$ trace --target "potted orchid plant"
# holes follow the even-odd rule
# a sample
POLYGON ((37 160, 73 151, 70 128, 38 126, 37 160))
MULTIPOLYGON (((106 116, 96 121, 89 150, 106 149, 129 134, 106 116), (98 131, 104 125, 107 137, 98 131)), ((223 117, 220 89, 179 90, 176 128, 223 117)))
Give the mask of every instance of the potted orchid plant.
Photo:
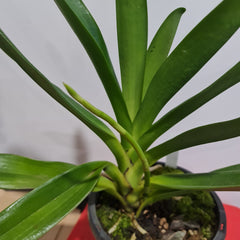
MULTIPOLYGON (((240 164, 201 174, 171 172, 166 174, 157 172, 155 165, 158 160, 171 153, 190 147, 233 138, 240 136, 240 118, 201 126, 187 131, 154 147, 150 147, 160 136, 186 117, 212 99, 240 82, 240 66, 239 62, 209 86, 177 106, 156 121, 157 116, 164 106, 204 65, 229 39, 240 28, 240 0, 224 0, 199 23, 180 43, 170 54, 170 49, 180 20, 185 8, 179 8, 170 13, 160 27, 149 46, 147 46, 148 36, 147 31, 148 27, 147 0, 116 0, 116 8, 118 43, 121 77, 121 87, 117 78, 102 35, 96 22, 82 0, 55 0, 56 4, 86 50, 100 78, 115 114, 113 118, 84 99, 68 83, 64 83, 67 93, 51 82, 25 57, 4 33, 0 29, 0 48, 12 59, 46 92, 87 126, 102 140, 115 156, 116 165, 109 161, 93 161, 76 166, 69 163, 40 161, 9 154, 0 154, 0 189, 34 189, 0 213, 0 239, 38 239, 85 199, 92 192, 106 192, 119 202, 124 213, 130 220, 131 227, 142 235, 148 234, 138 221, 145 208, 162 200, 186 195, 195 191, 229 190, 237 192, 240 188, 240 164)), ((130 236, 134 239, 135 233, 130 236)))

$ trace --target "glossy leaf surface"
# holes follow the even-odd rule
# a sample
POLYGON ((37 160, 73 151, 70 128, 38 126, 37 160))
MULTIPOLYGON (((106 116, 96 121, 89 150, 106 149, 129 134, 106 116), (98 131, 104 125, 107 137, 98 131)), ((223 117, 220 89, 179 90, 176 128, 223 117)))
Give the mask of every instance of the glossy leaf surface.
POLYGON ((146 0, 136 0, 132 1, 126 0, 116 0, 117 27, 118 37, 118 41, 120 64, 121 69, 122 89, 124 98, 126 102, 131 119, 135 117, 136 112, 137 112, 141 101, 143 81, 144 72, 145 64, 145 59, 147 48, 147 4, 146 0))
POLYGON ((196 95, 192 97, 176 107, 166 114, 159 120, 139 139, 139 143, 144 150, 148 148, 156 139, 173 126, 180 121, 193 112, 212 99, 227 89, 240 82, 240 61, 237 64, 221 77, 208 87, 206 88, 196 95))
POLYGON ((52 162, 40 161, 27 158, 15 155, 7 154, 0 154, 0 188, 9 189, 29 189, 37 187, 53 177, 62 173, 69 170, 75 166, 69 163, 57 162, 52 162))
POLYGON ((171 13, 162 24, 155 35, 148 49, 146 57, 146 62, 144 78, 143 91, 143 99, 151 81, 159 68, 166 59, 169 53, 179 22, 182 15, 185 11, 185 9, 183 8, 178 8, 171 13))
POLYGON ((32 191, 0 213, 0 240, 7 240, 11 239, 20 240, 37 239, 50 229, 68 213, 76 207, 81 201, 85 199, 88 194, 94 187, 97 182, 102 169, 106 166, 106 162, 91 162, 74 168, 63 174, 55 177, 32 191))
POLYGON ((207 125, 195 128, 185 132, 159 145, 149 150, 146 154, 150 165, 154 163, 159 159, 164 156, 168 155, 170 153, 187 148, 199 145, 223 140, 240 136, 240 118, 238 118, 231 120, 207 125))
POLYGON ((227 190, 224 188, 229 188, 228 191, 235 190, 240 190, 240 165, 235 165, 234 168, 236 169, 232 169, 232 167, 220 169, 212 172, 206 173, 193 174, 189 173, 185 174, 170 174, 154 176, 151 179, 151 185, 156 192, 159 185, 160 191, 162 187, 167 188, 181 190, 227 190))
POLYGON ((150 85, 134 122, 134 133, 136 137, 139 137, 150 128, 152 123, 162 108, 173 96, 180 89, 201 69, 204 65, 227 41, 240 27, 240 4, 239 0, 224 0, 215 9, 196 26, 174 50, 163 64, 155 75, 150 85))
POLYGON ((95 21, 90 13, 84 4, 81 0, 54 0, 77 36, 82 43, 85 48, 95 67, 106 91, 110 101, 112 105, 117 118, 120 123, 127 128, 131 127, 130 119, 128 115, 127 109, 117 80, 112 66, 104 40, 100 31, 95 21))

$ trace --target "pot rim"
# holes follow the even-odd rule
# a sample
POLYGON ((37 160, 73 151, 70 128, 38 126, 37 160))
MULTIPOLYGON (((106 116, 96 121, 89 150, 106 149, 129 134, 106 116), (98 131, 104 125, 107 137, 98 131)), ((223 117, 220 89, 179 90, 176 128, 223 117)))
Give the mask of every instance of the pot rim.
MULTIPOLYGON (((88 198, 88 217, 90 226, 92 230, 94 237, 95 235, 96 240, 111 240, 110 236, 106 233, 101 224, 97 216, 96 209, 96 203, 97 197, 99 193, 91 193, 88 198)), ((218 219, 218 228, 216 233, 213 239, 211 240, 224 240, 226 235, 226 215, 225 210, 222 203, 220 199, 216 193, 212 191, 210 191, 210 193, 216 205, 216 211, 218 219)), ((186 173, 191 173, 190 171, 186 169, 181 167, 176 167, 186 173)), ((165 163, 161 162, 157 162, 162 165, 165 166, 165 163)))

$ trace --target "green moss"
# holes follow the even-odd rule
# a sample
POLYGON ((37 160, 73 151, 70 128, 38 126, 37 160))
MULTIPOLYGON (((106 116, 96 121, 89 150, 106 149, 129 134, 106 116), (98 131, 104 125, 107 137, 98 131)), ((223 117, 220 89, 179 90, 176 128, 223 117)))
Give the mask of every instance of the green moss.
POLYGON ((204 226, 207 226, 212 224, 212 219, 215 219, 215 215, 214 208, 215 204, 212 197, 211 197, 210 193, 201 191, 197 191, 199 192, 194 192, 182 198, 178 201, 176 201, 176 212, 185 216, 185 220, 188 220, 195 221, 204 226))
POLYGON ((128 240, 130 239, 133 232, 133 228, 131 224, 131 219, 125 213, 118 210, 118 207, 121 206, 117 201, 118 200, 114 199, 110 196, 104 193, 103 193, 100 198, 101 205, 97 208, 97 215, 105 231, 108 232, 114 225, 114 224, 118 223, 115 230, 111 235, 112 239, 115 240, 128 240))
POLYGON ((110 207, 103 205, 97 210, 97 214, 105 231, 108 232, 113 226, 113 225, 117 223, 116 229, 111 235, 112 239, 117 240, 126 240, 130 239, 132 233, 131 218, 126 215, 118 211, 113 209, 110 207))
MULTIPOLYGON (((202 226, 201 230, 201 234, 202 238, 211 239, 215 228, 216 221, 213 219, 217 219, 216 218, 214 210, 215 206, 215 203, 210 193, 202 191, 196 191, 180 198, 176 198, 161 201, 157 203, 160 207, 163 215, 169 216, 170 219, 180 215, 184 216, 184 220, 196 222, 202 226)), ((129 240, 134 230, 131 224, 131 219, 120 210, 121 204, 115 199, 111 196, 105 193, 102 193, 100 198, 101 206, 97 208, 97 214, 106 232, 108 232, 118 221, 118 224, 115 230, 111 236, 113 240, 129 240)), ((172 173, 172 168, 161 168, 157 170, 162 171, 162 174, 172 173)))
POLYGON ((184 213, 184 214, 188 212, 190 209, 193 202, 191 197, 190 196, 186 196, 182 198, 178 201, 176 201, 176 211, 180 213, 184 213))
POLYGON ((216 219, 215 210, 214 212, 215 203, 210 193, 202 191, 198 191, 190 194, 181 198, 181 199, 175 202, 175 210, 174 210, 176 215, 183 215, 185 220, 188 221, 194 221, 198 223, 202 226, 201 228, 201 232, 202 238, 211 239, 213 235, 214 230, 216 227, 216 221, 213 220, 216 219))
POLYGON ((116 230, 114 231, 112 235, 113 239, 118 240, 129 240, 131 238, 132 230, 131 224, 131 220, 128 216, 124 215, 122 215, 119 224, 117 226, 116 230))
POLYGON ((203 238, 211 239, 213 236, 211 229, 211 226, 209 225, 210 226, 202 227, 201 232, 203 238))
POLYGON ((114 209, 106 205, 102 205, 101 207, 97 209, 97 214, 105 230, 107 230, 111 228, 114 224, 115 223, 117 222, 121 215, 121 213, 114 209))

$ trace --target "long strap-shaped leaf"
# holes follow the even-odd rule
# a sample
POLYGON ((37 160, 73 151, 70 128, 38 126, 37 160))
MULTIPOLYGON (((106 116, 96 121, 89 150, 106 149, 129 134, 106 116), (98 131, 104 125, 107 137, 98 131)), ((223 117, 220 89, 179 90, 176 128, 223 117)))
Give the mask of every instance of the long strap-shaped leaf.
POLYGON ((89 193, 94 187, 97 182, 102 169, 108 164, 105 162, 90 162, 76 167, 65 173, 50 180, 43 185, 35 189, 0 213, 0 240, 7 240, 12 239, 19 240, 37 239, 50 229, 83 200, 84 200, 89 193))
POLYGON ((226 171, 224 172, 228 171, 232 171, 230 172, 235 171, 240 171, 240 167, 238 163, 237 165, 233 165, 229 166, 219 169, 217 169, 211 172, 215 172, 226 171))
POLYGON ((146 0, 116 0, 117 27, 118 37, 119 55, 120 61, 123 95, 126 102, 131 119, 133 119, 138 110, 141 101, 143 82, 144 71, 145 65, 145 58, 147 47, 147 5, 146 0))
POLYGON ((15 155, 7 154, 0 154, 0 188, 9 189, 29 189, 37 187, 53 177, 62 173, 74 167, 74 165, 66 163, 60 162, 50 162, 34 160, 27 158, 15 155))
POLYGON ((196 95, 187 100, 173 109, 165 115, 159 120, 139 139, 139 143, 144 150, 146 149, 161 135, 177 123, 193 112, 206 103, 227 89, 240 82, 240 61, 237 64, 221 77, 208 87, 206 88, 196 95))
POLYGON ((77 36, 84 46, 96 69, 107 93, 117 118, 121 125, 129 129, 131 128, 130 120, 124 100, 110 60, 106 46, 101 33, 95 21, 88 10, 84 4, 81 0, 54 0, 77 36))
POLYGON ((148 205, 152 204, 162 199, 166 199, 175 196, 181 196, 196 190, 200 190, 235 191, 240 191, 240 165, 235 165, 229 167, 223 168, 209 173, 193 174, 176 174, 156 175, 151 177, 151 183, 150 188, 151 194, 145 198, 138 211, 136 215, 139 215, 144 207, 148 205))
POLYGON ((229 167, 227 171, 226 168, 211 172, 207 173, 193 174, 170 174, 154 176, 151 179, 151 185, 156 192, 159 186, 159 190, 163 188, 168 188, 178 190, 227 190, 231 191, 232 190, 240 190, 240 165, 236 165, 229 167))
POLYGON ((146 57, 146 62, 144 78, 143 91, 142 98, 144 98, 146 92, 152 79, 155 74, 167 57, 169 53, 178 25, 182 15, 185 11, 185 9, 183 8, 178 8, 171 13, 162 24, 155 35, 148 49, 146 57))
POLYGON ((225 0, 217 7, 193 29, 177 47, 162 65, 154 77, 149 87, 143 102, 134 122, 134 132, 136 136, 139 136, 147 130, 148 130, 157 115, 162 108, 174 94, 190 80, 202 67, 225 43, 240 27, 240 0, 225 0))
POLYGON ((120 165, 120 169, 124 171, 127 168, 128 164, 126 160, 125 153, 121 145, 111 130, 101 121, 92 114, 85 109, 66 94, 62 90, 52 83, 39 71, 32 65, 14 45, 0 29, 0 48, 16 62, 33 80, 51 96, 62 105, 78 118, 84 123, 92 130, 103 140, 113 153, 117 159, 122 159, 118 162, 120 165))
POLYGON ((154 163, 159 159, 164 156, 168 155, 170 153, 187 148, 203 144, 224 140, 231 138, 238 137, 240 136, 240 117, 232 120, 223 122, 216 123, 195 128, 185 132, 159 145, 149 150, 146 154, 150 165, 154 163))

